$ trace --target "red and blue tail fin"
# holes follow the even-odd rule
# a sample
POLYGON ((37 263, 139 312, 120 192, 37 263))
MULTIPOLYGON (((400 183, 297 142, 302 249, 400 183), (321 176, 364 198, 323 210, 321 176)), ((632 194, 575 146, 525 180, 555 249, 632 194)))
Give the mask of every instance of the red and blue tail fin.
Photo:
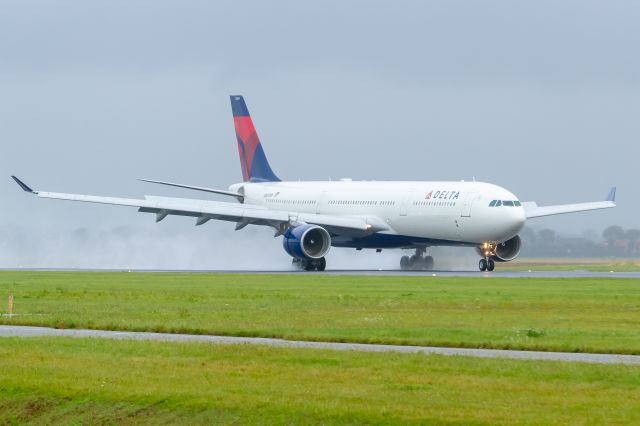
POLYGON ((242 96, 230 96, 234 122, 243 177, 244 181, 259 182, 280 181, 270 167, 244 100, 242 96))

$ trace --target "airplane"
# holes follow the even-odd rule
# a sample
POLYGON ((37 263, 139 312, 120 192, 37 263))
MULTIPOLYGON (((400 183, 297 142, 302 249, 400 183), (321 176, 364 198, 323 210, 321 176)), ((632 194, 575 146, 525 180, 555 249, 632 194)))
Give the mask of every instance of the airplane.
POLYGON ((606 200, 574 204, 539 206, 534 202, 522 202, 510 191, 494 184, 472 181, 356 181, 346 178, 335 181, 282 181, 271 168, 242 95, 230 96, 243 181, 232 185, 226 190, 146 179, 140 181, 220 195, 231 198, 232 202, 153 196, 135 199, 36 191, 16 177, 12 177, 24 191, 45 198, 135 207, 141 212, 154 214, 157 223, 170 215, 194 217, 196 227, 213 219, 234 222, 236 231, 250 225, 268 226, 275 230, 274 237, 282 236, 283 247, 297 269, 309 271, 325 271, 326 256, 332 246, 361 249, 410 249, 415 253, 400 257, 401 270, 432 270, 435 264, 433 256, 427 255, 427 248, 435 246, 474 247, 479 255, 478 270, 493 271, 497 262, 509 262, 519 255, 522 243, 518 235, 527 220, 541 217, 615 207, 616 186, 611 189, 606 200))

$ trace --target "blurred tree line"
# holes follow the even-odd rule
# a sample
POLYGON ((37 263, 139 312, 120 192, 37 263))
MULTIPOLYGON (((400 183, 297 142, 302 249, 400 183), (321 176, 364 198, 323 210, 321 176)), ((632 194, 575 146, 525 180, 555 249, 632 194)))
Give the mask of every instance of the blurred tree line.
POLYGON ((605 257, 609 256, 622 257, 637 257, 640 252, 640 229, 624 229, 617 225, 607 227, 600 236, 594 231, 585 231, 582 236, 560 236, 556 231, 546 228, 538 230, 526 227, 520 233, 523 243, 521 256, 528 257, 605 257))

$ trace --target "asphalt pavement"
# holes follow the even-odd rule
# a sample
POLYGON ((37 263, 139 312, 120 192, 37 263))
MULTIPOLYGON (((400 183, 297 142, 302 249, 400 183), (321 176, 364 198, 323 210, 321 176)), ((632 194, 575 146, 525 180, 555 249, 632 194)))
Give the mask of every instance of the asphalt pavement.
POLYGON ((261 274, 294 275, 301 274, 367 276, 433 276, 456 277, 485 278, 613 278, 640 279, 640 272, 595 272, 583 270, 559 271, 501 271, 497 270, 492 272, 466 271, 447 271, 443 270, 425 271, 377 270, 328 270, 321 272, 312 272, 292 270, 174 270, 168 269, 164 270, 138 269, 103 269, 47 268, 0 268, 0 270, 23 271, 104 272, 142 272, 165 273, 213 273, 236 274, 261 274))
POLYGON ((121 340, 188 342, 196 342, 216 344, 231 344, 262 345, 291 348, 308 348, 346 351, 411 353, 434 354, 448 356, 466 356, 482 358, 495 358, 529 360, 538 360, 611 364, 640 365, 640 355, 630 355, 577 353, 530 351, 434 347, 348 343, 298 341, 281 339, 181 334, 142 332, 112 331, 77 329, 58 329, 43 327, 19 326, 0 326, 0 337, 36 337, 41 336, 87 338, 101 338, 121 340))

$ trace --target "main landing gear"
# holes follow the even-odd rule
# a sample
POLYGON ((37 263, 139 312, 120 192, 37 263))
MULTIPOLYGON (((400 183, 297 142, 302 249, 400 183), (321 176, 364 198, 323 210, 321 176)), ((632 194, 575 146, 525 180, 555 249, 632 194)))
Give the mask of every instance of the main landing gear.
POLYGON ((432 270, 434 266, 434 258, 431 256, 424 256, 426 252, 426 248, 422 247, 416 249, 416 254, 409 256, 402 256, 400 260, 400 266, 401 270, 408 270, 423 271, 432 270))
POLYGON ((479 270, 483 272, 486 271, 493 271, 495 268, 495 263, 493 259, 489 258, 484 258, 479 260, 479 270))
POLYGON ((294 267, 299 270, 310 271, 324 271, 326 267, 326 259, 324 257, 317 259, 308 259, 303 260, 295 258, 292 259, 292 263, 294 267))

